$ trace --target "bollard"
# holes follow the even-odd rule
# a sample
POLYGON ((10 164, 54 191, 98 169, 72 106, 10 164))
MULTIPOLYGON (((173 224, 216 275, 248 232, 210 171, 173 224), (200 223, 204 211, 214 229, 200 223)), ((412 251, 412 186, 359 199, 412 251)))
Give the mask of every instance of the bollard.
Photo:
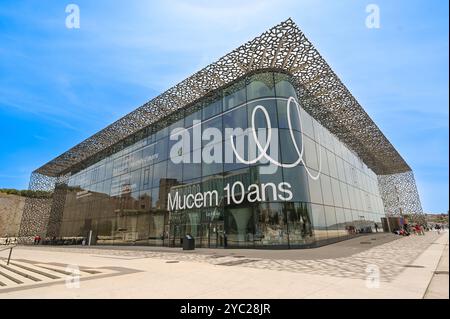
POLYGON ((9 257, 8 255, 7 265, 9 265, 12 252, 13 247, 11 247, 10 250, 9 257))

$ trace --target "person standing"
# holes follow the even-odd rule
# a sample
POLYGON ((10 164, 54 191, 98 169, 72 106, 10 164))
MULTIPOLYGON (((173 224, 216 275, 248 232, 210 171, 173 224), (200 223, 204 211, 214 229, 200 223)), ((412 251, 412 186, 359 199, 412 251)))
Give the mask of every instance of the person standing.
POLYGON ((378 225, 376 222, 374 225, 376 232, 377 234, 378 232, 378 225))
POLYGON ((224 244, 225 249, 226 248, 228 243, 227 240, 227 235, 225 231, 223 232, 224 244))

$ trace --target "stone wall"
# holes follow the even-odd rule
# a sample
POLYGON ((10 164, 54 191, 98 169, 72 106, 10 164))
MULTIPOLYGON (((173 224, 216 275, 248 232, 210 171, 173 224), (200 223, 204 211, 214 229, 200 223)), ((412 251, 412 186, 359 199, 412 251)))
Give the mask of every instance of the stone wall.
POLYGON ((19 233, 20 225, 22 217, 23 210, 25 203, 26 198, 19 196, 0 193, 0 237, 4 237, 7 235, 13 237, 17 237, 19 233))

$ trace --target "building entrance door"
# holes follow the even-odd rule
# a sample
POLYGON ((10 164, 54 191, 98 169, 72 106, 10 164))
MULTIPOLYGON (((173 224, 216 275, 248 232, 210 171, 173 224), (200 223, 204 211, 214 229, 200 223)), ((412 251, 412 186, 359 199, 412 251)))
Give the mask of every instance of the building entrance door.
POLYGON ((179 223, 175 222, 170 225, 170 232, 169 236, 170 236, 169 242, 169 246, 174 247, 181 247, 182 245, 182 239, 184 235, 184 227, 179 223))
POLYGON ((224 235, 225 237, 224 229, 224 225, 223 221, 216 221, 218 222, 211 223, 209 229, 209 235, 208 248, 224 248, 225 246, 225 242, 224 235))

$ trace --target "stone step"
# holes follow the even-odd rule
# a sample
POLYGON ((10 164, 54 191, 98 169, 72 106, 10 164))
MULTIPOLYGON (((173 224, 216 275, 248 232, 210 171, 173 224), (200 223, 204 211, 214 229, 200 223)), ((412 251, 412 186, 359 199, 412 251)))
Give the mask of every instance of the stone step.
POLYGON ((80 266, 77 271, 67 267, 67 265, 61 264, 55 264, 38 262, 26 260, 11 260, 8 266, 5 258, 0 258, 0 291, 2 288, 21 287, 36 284, 50 282, 54 280, 63 280, 68 278, 68 276, 77 275, 84 277, 94 276, 98 274, 103 274, 106 272, 80 266))
POLYGON ((0 269, 0 282, 3 284, 0 284, 0 289, 4 287, 8 287, 22 285, 23 283, 23 281, 19 280, 16 278, 14 273, 11 273, 7 271, 3 271, 3 269, 0 269))
POLYGON ((0 264, 0 275, 1 281, 5 283, 7 285, 5 286, 19 285, 39 282, 40 280, 35 277, 11 267, 11 265, 7 266, 3 264, 0 264))
POLYGON ((22 271, 26 272, 33 275, 34 276, 43 280, 56 279, 61 279, 61 275, 58 273, 48 270, 42 269, 39 267, 31 263, 27 263, 19 261, 11 261, 10 264, 11 266, 16 267, 22 271))
POLYGON ((4 265, 0 264, 0 267, 16 274, 17 275, 35 282, 39 282, 42 281, 42 278, 41 278, 34 273, 11 264, 7 265, 4 265))
MULTIPOLYGON (((73 270, 69 268, 67 267, 69 266, 64 266, 49 264, 38 263, 34 265, 45 271, 50 271, 57 274, 61 277, 64 278, 73 274, 73 270)), ((80 266, 78 269, 79 270, 78 275, 83 276, 90 275, 90 273, 86 271, 81 270, 80 266)))

